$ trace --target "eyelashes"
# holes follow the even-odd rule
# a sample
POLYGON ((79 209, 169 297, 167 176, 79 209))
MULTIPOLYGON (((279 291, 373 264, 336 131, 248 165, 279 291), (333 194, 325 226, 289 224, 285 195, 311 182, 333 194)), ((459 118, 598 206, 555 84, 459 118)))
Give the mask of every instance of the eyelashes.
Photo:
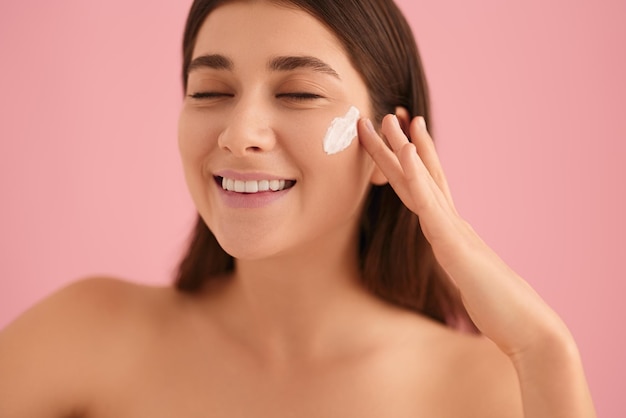
POLYGON ((311 93, 297 92, 295 93, 285 93, 276 95, 277 98, 285 98, 296 101, 307 101, 325 98, 322 96, 317 94, 311 93))
POLYGON ((188 96, 194 99, 212 99, 228 97, 234 97, 234 95, 225 93, 213 92, 196 92, 198 93, 189 94, 188 96))
MULTIPOLYGON (((276 95, 275 97, 281 99, 285 99, 298 102, 305 101, 311 101, 319 99, 323 99, 324 97, 318 94, 305 92, 294 92, 290 93, 281 93, 276 95)), ((215 99, 230 98, 234 97, 234 94, 225 93, 217 92, 198 92, 187 95, 191 98, 199 100, 208 100, 215 99)))

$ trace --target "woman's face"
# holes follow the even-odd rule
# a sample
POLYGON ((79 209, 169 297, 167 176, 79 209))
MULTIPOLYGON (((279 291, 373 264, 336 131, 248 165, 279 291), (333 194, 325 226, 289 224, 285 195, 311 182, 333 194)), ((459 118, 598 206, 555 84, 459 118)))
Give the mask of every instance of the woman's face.
POLYGON ((332 119, 345 115, 351 106, 357 107, 363 116, 369 116, 370 103, 365 84, 350 62, 341 44, 328 29, 304 11, 263 1, 235 1, 219 7, 208 16, 198 34, 188 78, 188 86, 179 124, 179 144, 187 183, 198 211, 223 248, 236 258, 257 259, 299 251, 311 251, 354 236, 364 197, 369 187, 374 164, 356 139, 346 150, 332 155, 324 153, 323 140, 332 119))

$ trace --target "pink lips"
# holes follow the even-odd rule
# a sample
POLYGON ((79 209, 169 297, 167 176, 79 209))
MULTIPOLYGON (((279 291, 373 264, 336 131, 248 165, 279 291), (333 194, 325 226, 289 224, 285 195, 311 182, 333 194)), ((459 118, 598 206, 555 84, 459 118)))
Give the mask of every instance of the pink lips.
POLYGON ((234 180, 247 181, 276 180, 282 180, 286 178, 264 173, 244 173, 227 170, 222 170, 215 173, 216 183, 219 195, 226 206, 239 209, 248 209, 261 208, 266 206, 285 196, 291 189, 291 187, 277 191, 261 191, 254 193, 242 193, 226 190, 222 186, 221 182, 223 177, 234 180))

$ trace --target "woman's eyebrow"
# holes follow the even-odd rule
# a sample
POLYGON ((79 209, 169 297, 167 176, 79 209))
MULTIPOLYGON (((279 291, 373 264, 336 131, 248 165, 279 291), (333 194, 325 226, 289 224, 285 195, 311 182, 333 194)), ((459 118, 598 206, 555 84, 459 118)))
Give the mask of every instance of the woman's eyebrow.
MULTIPOLYGON (((328 64, 318 58, 311 56, 279 56, 271 59, 268 63, 268 68, 273 71, 291 71, 302 68, 310 69, 314 71, 330 75, 338 79, 341 79, 338 73, 328 64)), ((194 58, 189 65, 187 73, 190 73, 201 68, 207 68, 211 69, 233 71, 234 69, 234 64, 232 60, 225 56, 220 54, 206 54, 194 58)))
POLYGON ((208 54, 199 56, 193 59, 189 65, 188 69, 188 73, 201 68, 207 68, 221 70, 225 70, 232 71, 234 67, 233 61, 223 55, 217 54, 208 54))
POLYGON ((340 78, 337 72, 329 65, 323 61, 315 57, 309 56, 278 56, 270 60, 268 64, 268 69, 275 71, 290 71, 301 68, 306 68, 318 72, 330 75, 339 79, 340 78))

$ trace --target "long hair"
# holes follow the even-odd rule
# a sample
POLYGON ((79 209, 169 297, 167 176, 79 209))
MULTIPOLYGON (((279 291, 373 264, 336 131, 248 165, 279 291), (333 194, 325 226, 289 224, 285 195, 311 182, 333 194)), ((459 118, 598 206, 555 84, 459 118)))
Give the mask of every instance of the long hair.
MULTIPOLYGON (((403 204, 389 184, 381 186, 372 186, 367 196, 360 220, 359 258, 362 283, 372 292, 386 301, 413 310, 442 323, 452 326, 472 325, 458 292, 435 259, 432 249, 422 233, 418 217, 403 204)), ((406 107, 411 117, 422 115, 432 132, 432 125, 427 82, 413 34, 405 18, 392 0, 279 0, 274 3, 300 8, 309 13, 330 29, 343 45, 354 67, 362 76, 368 89, 375 124, 379 125, 386 114, 394 112, 397 106, 406 107)), ((223 250, 199 215, 187 251, 179 266, 175 283, 176 288, 184 292, 198 292, 206 282, 233 270, 235 265, 233 258, 223 250)), ((188 15, 183 38, 183 85, 186 92, 188 71, 196 39, 201 26, 209 13, 229 0, 195 0, 188 15)))

